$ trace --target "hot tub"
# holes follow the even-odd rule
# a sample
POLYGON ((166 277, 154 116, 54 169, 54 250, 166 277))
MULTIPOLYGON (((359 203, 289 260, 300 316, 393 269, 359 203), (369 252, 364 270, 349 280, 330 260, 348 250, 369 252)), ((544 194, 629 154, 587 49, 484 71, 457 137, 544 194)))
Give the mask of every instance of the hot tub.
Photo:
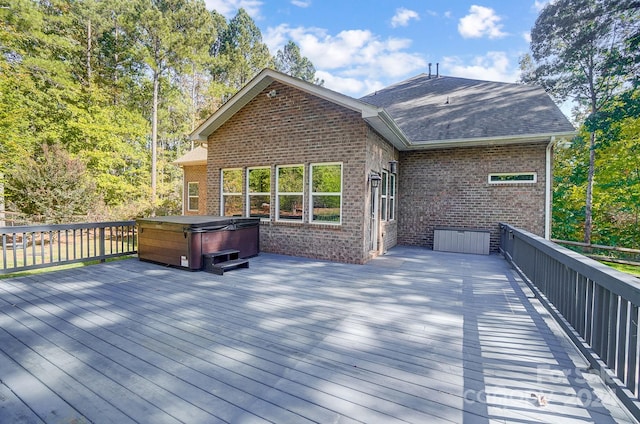
POLYGON ((163 217, 139 218, 135 220, 138 231, 138 259, 184 268, 190 270, 200 270, 203 266, 203 254, 232 249, 239 250, 239 258, 246 258, 257 255, 259 251, 259 232, 260 218, 205 216, 165 216, 163 217))

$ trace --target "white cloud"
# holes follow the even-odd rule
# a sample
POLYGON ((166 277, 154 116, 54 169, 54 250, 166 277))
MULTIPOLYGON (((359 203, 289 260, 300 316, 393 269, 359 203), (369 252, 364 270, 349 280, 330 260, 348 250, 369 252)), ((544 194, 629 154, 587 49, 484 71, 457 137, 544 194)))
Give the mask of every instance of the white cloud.
POLYGON ((535 0, 533 6, 534 9, 539 12, 549 3, 549 0, 535 0))
POLYGON ((506 36, 507 34, 502 31, 501 17, 498 16, 493 9, 476 5, 472 5, 469 10, 469 14, 459 20, 458 30, 462 37, 467 38, 480 38, 486 36, 492 39, 506 36))
POLYGON ((253 19, 259 18, 260 14, 260 8, 263 3, 261 0, 205 0, 205 3, 208 10, 215 10, 219 13, 228 18, 234 17, 238 9, 243 8, 253 19))
POLYGON ((404 8, 396 9, 396 14, 392 17, 391 22, 392 27, 404 26, 408 26, 409 22, 413 19, 418 20, 420 19, 419 14, 415 11, 404 8))
POLYGON ((448 19, 452 18, 453 14, 451 11, 447 11, 444 13, 444 17, 448 19))
POLYGON ((492 51, 483 56, 477 56, 473 58, 467 64, 462 58, 455 56, 445 57, 440 68, 442 73, 453 76, 467 78, 493 81, 508 82, 516 82, 519 76, 519 70, 516 59, 514 59, 515 65, 505 52, 499 51, 492 51))
POLYGON ((302 55, 309 58, 317 70, 317 77, 325 80, 325 87, 346 94, 356 96, 363 95, 412 75, 426 67, 426 61, 420 54, 405 51, 411 46, 411 40, 391 37, 384 39, 368 30, 355 29, 342 31, 334 35, 321 28, 291 27, 286 24, 282 24, 276 27, 270 27, 264 33, 263 39, 273 54, 283 47, 287 40, 293 40, 300 48, 302 55))
POLYGON ((310 6, 312 2, 310 1, 312 0, 291 0, 291 4, 292 4, 298 7, 305 8, 310 6))
POLYGON ((526 31, 522 33, 523 40, 524 39, 527 43, 531 43, 531 33, 530 31, 526 31))

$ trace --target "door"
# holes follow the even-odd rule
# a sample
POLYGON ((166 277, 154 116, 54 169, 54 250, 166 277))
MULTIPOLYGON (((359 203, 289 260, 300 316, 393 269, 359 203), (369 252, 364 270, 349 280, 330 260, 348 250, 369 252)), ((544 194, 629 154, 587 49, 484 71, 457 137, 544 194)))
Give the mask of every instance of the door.
POLYGON ((370 188, 370 193, 371 197, 370 202, 371 206, 370 215, 370 251, 377 251, 378 249, 379 221, 378 223, 379 215, 379 211, 378 186, 371 183, 370 188))

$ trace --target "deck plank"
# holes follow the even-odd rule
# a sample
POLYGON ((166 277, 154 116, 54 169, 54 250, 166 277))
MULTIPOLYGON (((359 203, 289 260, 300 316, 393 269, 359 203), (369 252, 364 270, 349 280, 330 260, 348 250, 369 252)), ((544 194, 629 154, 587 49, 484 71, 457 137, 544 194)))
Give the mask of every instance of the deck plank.
POLYGON ((524 287, 505 261, 498 257, 454 254, 414 248, 397 248, 364 266, 342 264, 266 254, 251 259, 251 267, 219 275, 202 272, 189 272, 133 260, 124 261, 0 281, 0 354, 8 358, 0 373, 0 414, 10 412, 27 423, 54 422, 53 417, 29 412, 48 409, 35 398, 18 396, 20 386, 4 375, 21 375, 38 383, 80 419, 92 422, 175 422, 203 423, 218 422, 416 422, 452 423, 531 422, 634 422, 595 376, 565 376, 562 372, 579 370, 586 364, 534 299, 528 299, 524 287), (547 407, 539 407, 530 393, 544 393, 550 401, 547 407))

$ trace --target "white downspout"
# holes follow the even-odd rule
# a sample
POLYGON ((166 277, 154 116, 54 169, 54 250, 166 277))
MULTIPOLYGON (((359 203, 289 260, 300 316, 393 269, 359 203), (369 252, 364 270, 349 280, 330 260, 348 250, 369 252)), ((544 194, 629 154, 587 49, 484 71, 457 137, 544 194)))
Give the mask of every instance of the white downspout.
POLYGON ((545 239, 549 240, 551 237, 551 229, 552 207, 552 151, 556 140, 555 136, 551 136, 550 141, 546 148, 545 193, 545 239))

